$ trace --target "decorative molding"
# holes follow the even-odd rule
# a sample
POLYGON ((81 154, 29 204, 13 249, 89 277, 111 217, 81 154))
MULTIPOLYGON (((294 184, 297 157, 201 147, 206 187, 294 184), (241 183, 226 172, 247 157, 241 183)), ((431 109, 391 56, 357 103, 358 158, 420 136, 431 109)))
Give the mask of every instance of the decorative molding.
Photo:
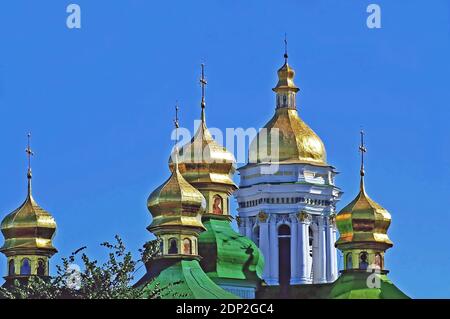
POLYGON ((290 223, 290 221, 289 214, 276 214, 275 221, 277 223, 290 223))
POLYGON ((258 214, 258 218, 259 222, 265 223, 267 220, 269 216, 265 212, 261 211, 258 214))
POLYGON ((297 214, 297 216, 298 220, 303 223, 310 223, 312 219, 310 213, 309 215, 306 211, 302 211, 297 214))
POLYGON ((328 220, 329 226, 333 226, 331 227, 336 228, 336 214, 331 214, 330 216, 329 214, 328 220))
POLYGON ((298 222, 298 218, 297 215, 299 214, 292 213, 294 214, 290 214, 289 217, 292 223, 296 223, 298 222))

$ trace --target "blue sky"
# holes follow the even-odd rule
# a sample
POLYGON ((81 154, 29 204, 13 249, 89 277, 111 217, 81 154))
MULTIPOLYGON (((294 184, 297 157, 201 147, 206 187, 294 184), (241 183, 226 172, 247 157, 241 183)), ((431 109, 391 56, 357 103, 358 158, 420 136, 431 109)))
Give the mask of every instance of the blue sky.
MULTIPOLYGON (((411 297, 450 297, 450 285, 448 237, 450 218, 448 207, 450 170, 449 109, 450 4, 447 0, 359 1, 189 1, 153 2, 141 0, 117 1, 71 1, 82 6, 82 29, 70 30, 65 25, 67 1, 16 1, 0 3, 0 210, 2 217, 20 205, 26 194, 26 133, 32 130, 35 155, 33 162, 35 199, 57 219, 58 229, 55 244, 59 251, 52 264, 85 244, 91 256, 101 258, 106 255, 97 245, 119 234, 134 252, 153 236, 145 230, 151 219, 146 207, 147 195, 169 176, 167 160, 172 144, 170 138, 175 100, 181 105, 181 124, 191 129, 200 112, 199 64, 204 61, 208 80, 207 97, 207 121, 210 127, 261 127, 271 117, 274 107, 273 87, 276 82, 276 71, 282 64, 284 32, 288 33, 290 62, 297 72, 296 83, 301 89, 298 99, 300 116, 322 137, 327 149, 329 162, 340 172, 336 183, 345 191, 339 208, 353 199, 358 189, 358 131, 362 125, 367 133, 367 189, 371 197, 388 209, 393 219, 389 234, 395 245, 388 253, 386 261, 392 280, 411 297), (382 8, 382 28, 369 30, 366 25, 366 7, 374 1, 382 8)), ((5 258, 0 258, 0 270, 6 270, 5 258)))

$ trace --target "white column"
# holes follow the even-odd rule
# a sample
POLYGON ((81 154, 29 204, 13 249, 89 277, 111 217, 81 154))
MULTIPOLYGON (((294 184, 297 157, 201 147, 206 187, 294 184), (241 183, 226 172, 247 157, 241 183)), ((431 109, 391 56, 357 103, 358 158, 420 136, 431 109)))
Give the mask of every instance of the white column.
POLYGON ((246 220, 247 218, 242 217, 238 216, 237 218, 237 222, 239 231, 240 234, 245 236, 245 228, 246 220))
POLYGON ((339 276, 339 269, 338 262, 339 264, 338 255, 338 251, 335 245, 335 244, 337 240, 337 229, 336 225, 334 225, 333 232, 333 248, 332 253, 333 251, 335 263, 333 264, 333 268, 334 280, 338 280, 337 279, 339 276))
POLYGON ((270 267, 270 281, 266 283, 270 285, 279 285, 279 261, 278 240, 278 236, 276 220, 276 215, 271 215, 269 225, 269 230, 270 252, 270 260, 271 258, 270 267))
POLYGON ((327 282, 326 277, 327 257, 327 253, 326 228, 326 223, 325 225, 324 217, 319 217, 318 222, 318 228, 319 254, 319 258, 318 262, 320 266, 319 265, 319 270, 318 283, 325 283, 327 282))
MULTIPOLYGON (((306 268, 306 272, 307 282, 312 284, 313 280, 312 272, 313 266, 312 262, 313 258, 313 244, 312 246, 313 239, 313 235, 312 231, 310 232, 310 228, 312 230, 312 229, 311 224, 309 224, 307 236, 308 240, 307 248, 308 252, 306 257, 307 263, 306 268)), ((311 217, 310 220, 311 222, 311 217)))
POLYGON ((259 243, 259 247, 264 257, 265 267, 264 266, 263 278, 266 282, 270 281, 270 267, 271 261, 270 257, 269 236, 269 229, 268 224, 266 220, 261 220, 260 218, 259 223, 259 233, 260 231, 259 238, 260 236, 259 243))
POLYGON ((337 279, 338 275, 337 258, 337 251, 335 247, 336 237, 336 229, 335 225, 334 216, 330 216, 328 219, 327 232, 327 279, 328 282, 333 282, 337 279))
POLYGON ((312 262, 313 282, 314 284, 319 283, 320 283, 320 257, 321 259, 319 248, 320 247, 319 240, 319 229, 318 225, 314 222, 312 229, 313 233, 312 262))
POLYGON ((290 246, 291 269, 290 284, 299 284, 300 282, 299 274, 298 259, 299 247, 298 232, 297 234, 298 228, 298 224, 297 215, 293 214, 290 219, 291 219, 291 223, 290 227, 291 231, 290 246))
POLYGON ((310 218, 307 214, 301 212, 299 220, 297 224, 298 232, 298 254, 299 276, 299 282, 302 284, 310 283, 309 255, 309 228, 310 218))
POLYGON ((252 239, 252 221, 248 216, 245 221, 245 236, 249 238, 250 239, 252 239))

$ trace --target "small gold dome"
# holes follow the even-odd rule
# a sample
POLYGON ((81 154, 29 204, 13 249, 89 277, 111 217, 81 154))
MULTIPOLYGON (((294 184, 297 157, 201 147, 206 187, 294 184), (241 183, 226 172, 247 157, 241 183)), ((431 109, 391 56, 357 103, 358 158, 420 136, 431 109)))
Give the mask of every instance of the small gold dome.
POLYGON ((353 244, 360 244, 382 246, 378 248, 385 249, 392 247, 393 243, 388 237, 387 232, 391 222, 391 215, 387 210, 371 199, 367 194, 365 190, 363 177, 361 177, 360 191, 354 200, 341 210, 336 217, 336 223, 340 233, 340 237, 335 246, 343 250, 353 244))
POLYGON ((278 75, 278 82, 275 88, 273 88, 273 91, 278 92, 282 90, 287 90, 295 92, 299 92, 299 88, 295 85, 294 81, 295 73, 294 69, 290 67, 286 60, 284 65, 277 71, 278 75))
POLYGON ((323 142, 307 124, 300 118, 296 109, 284 108, 278 108, 272 118, 264 127, 267 131, 264 133, 259 132, 255 139, 251 142, 249 157, 251 163, 277 162, 282 163, 309 163, 314 165, 327 166, 326 157, 326 151, 323 142), (271 149, 271 135, 270 133, 272 129, 278 129, 279 135, 279 142, 278 153, 272 154, 271 149))
POLYGON ((179 226, 184 226, 203 230, 205 229, 202 223, 201 218, 206 208, 206 201, 203 195, 195 188, 186 181, 181 174, 177 167, 172 172, 170 178, 154 191, 150 195, 147 202, 148 208, 153 217, 152 223, 148 228, 151 232, 162 227, 179 226))
MULTIPOLYGON (((193 184, 208 183, 215 183, 227 185, 237 188, 232 179, 236 169, 235 164, 236 162, 233 154, 228 152, 226 148, 218 144, 213 138, 205 123, 204 114, 204 110, 202 110, 202 121, 197 131, 191 141, 180 149, 178 153, 178 161, 179 169, 183 176, 188 182, 193 184)), ((173 172, 174 165, 172 158, 176 154, 172 154, 169 160, 169 166, 173 172)))
POLYGON ((177 155, 179 168, 186 180, 193 185, 197 187, 202 187, 206 185, 220 184, 232 190, 238 189, 232 179, 236 169, 236 162, 232 153, 228 152, 226 148, 218 144, 213 138, 206 125, 205 106, 206 108, 205 95, 205 88, 207 83, 204 72, 204 64, 201 64, 202 69, 200 83, 202 88, 201 107, 201 123, 197 131, 191 141, 172 154, 169 160, 169 167, 173 172, 174 166, 172 159, 177 155))
POLYGON ((20 207, 5 217, 1 224, 1 230, 5 238, 5 242, 3 246, 0 250, 6 254, 13 252, 37 249, 42 252, 47 251, 48 255, 52 255, 58 251, 53 247, 52 240, 55 234, 57 225, 51 214, 39 206, 33 198, 31 191, 31 180, 29 180, 28 194, 26 199, 20 207))

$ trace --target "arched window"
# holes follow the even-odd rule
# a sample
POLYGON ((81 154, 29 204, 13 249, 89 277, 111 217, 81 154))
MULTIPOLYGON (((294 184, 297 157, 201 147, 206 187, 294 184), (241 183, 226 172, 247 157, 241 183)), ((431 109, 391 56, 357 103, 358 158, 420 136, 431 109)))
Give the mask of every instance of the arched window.
POLYGON ((279 258, 279 282, 280 286, 284 288, 288 286, 291 278, 291 230, 288 225, 282 224, 278 229, 278 236, 279 258))
POLYGON ((178 254, 178 249, 177 240, 175 238, 171 238, 170 240, 169 238, 169 245, 168 254, 178 254))
POLYGON ((313 245, 313 235, 314 237, 313 231, 311 227, 311 226, 308 227, 309 239, 309 251, 310 257, 312 257, 313 245))
POLYGON ((23 275, 30 275, 31 273, 31 264, 29 259, 28 258, 24 258, 21 263, 20 274, 23 275))
POLYGON ((15 274, 15 263, 13 259, 12 258, 9 262, 9 266, 8 270, 9 268, 8 272, 9 276, 14 276, 15 274))
POLYGON ((361 252, 359 256, 359 268, 363 270, 366 270, 368 267, 368 256, 367 252, 361 252))
POLYGON ((192 247, 191 240, 187 238, 186 237, 183 241, 183 254, 187 255, 191 255, 192 253, 192 247))
POLYGON ((351 269, 353 268, 352 253, 347 253, 346 258, 346 269, 351 269))
POLYGON ((45 261, 43 259, 39 259, 38 262, 37 271, 37 275, 40 276, 45 276, 46 274, 46 270, 45 261))
POLYGON ((278 229, 279 236, 290 236, 290 227, 288 225, 282 224, 284 225, 281 225, 278 229))
POLYGON ((383 267, 383 262, 382 257, 380 253, 376 253, 375 256, 375 262, 374 262, 376 267, 380 269, 384 268, 383 267))

